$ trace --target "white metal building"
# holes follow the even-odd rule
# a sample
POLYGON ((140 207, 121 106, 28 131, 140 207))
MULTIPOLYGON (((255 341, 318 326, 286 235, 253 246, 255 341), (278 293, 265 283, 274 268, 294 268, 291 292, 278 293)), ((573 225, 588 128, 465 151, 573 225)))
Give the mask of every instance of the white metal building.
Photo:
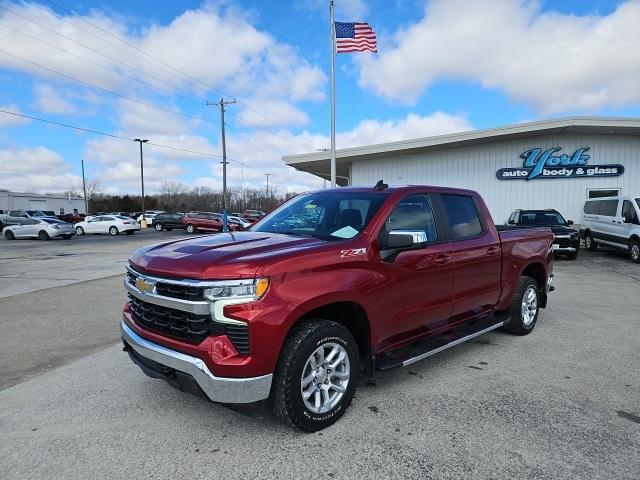
MULTIPOLYGON (((497 223, 503 223, 515 208, 531 209, 556 208, 567 218, 579 223, 585 198, 621 194, 640 195, 640 118, 613 118, 577 117, 518 124, 510 126, 336 150, 338 184, 373 186, 380 178, 389 184, 420 184, 469 188, 481 192, 497 223)), ((309 172, 326 179, 330 174, 329 151, 283 157, 284 162, 299 170, 309 172)))
POLYGON ((53 211, 57 214, 70 213, 85 213, 85 207, 84 198, 75 196, 69 194, 65 195, 23 193, 0 189, 0 210, 6 212, 9 210, 43 210, 53 211))

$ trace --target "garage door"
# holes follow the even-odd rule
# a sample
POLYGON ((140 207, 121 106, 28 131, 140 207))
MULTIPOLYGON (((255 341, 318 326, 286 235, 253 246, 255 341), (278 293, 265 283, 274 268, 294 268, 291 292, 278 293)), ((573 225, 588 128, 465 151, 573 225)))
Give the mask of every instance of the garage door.
POLYGON ((45 210, 46 208, 46 200, 29 200, 29 209, 32 210, 45 210))

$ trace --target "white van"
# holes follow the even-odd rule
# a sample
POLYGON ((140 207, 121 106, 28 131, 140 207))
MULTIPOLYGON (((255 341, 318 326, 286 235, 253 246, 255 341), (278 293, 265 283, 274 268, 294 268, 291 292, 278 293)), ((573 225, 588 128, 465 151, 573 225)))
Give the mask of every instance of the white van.
POLYGON ((585 242, 585 248, 592 251, 597 249, 599 244, 623 250, 628 251, 633 262, 640 263, 640 197, 617 196, 615 197, 605 197, 587 200, 584 205, 580 233, 585 242))

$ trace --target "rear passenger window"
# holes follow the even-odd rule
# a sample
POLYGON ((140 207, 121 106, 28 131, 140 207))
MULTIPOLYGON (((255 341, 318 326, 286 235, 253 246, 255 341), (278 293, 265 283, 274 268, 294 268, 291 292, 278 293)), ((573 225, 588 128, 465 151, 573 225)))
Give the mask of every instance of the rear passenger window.
POLYGON ((600 204, 598 214, 606 216, 616 216, 618 204, 618 200, 603 200, 599 202, 600 204))
POLYGON ((478 236, 482 233, 482 224, 474 202, 472 197, 463 195, 440 195, 444 209, 444 214, 448 222, 450 233, 449 231, 450 238, 456 240, 478 236))
POLYGON ((597 201, 586 201, 584 207, 584 213, 587 214, 597 215, 598 213, 598 206, 599 202, 597 201))

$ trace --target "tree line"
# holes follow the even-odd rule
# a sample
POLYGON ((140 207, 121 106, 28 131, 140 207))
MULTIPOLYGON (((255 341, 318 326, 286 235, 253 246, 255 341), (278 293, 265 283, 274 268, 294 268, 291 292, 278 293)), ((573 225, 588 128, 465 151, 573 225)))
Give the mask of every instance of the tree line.
MULTIPOLYGON (((169 212, 206 211, 222 212, 223 206, 222 191, 210 187, 202 186, 189 187, 181 182, 164 181, 158 194, 145 195, 145 210, 161 210, 169 212)), ((283 194, 274 189, 268 192, 261 189, 250 189, 230 188, 227 193, 229 212, 241 212, 246 209, 255 209, 267 212, 272 210, 288 199, 295 195, 291 193, 283 194)), ((88 203, 90 213, 101 212, 141 212, 141 196, 128 194, 116 195, 101 192, 99 182, 93 181, 87 191, 88 203)))

